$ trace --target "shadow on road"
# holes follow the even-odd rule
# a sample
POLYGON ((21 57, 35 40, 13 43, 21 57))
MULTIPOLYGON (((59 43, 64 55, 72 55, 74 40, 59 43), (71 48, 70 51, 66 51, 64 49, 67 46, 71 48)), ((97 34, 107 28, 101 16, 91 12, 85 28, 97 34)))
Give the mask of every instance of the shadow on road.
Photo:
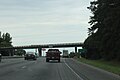
POLYGON ((64 63, 62 62, 63 61, 59 62, 56 60, 51 60, 47 63, 64 63))
POLYGON ((36 61, 38 60, 28 59, 30 60, 25 60, 28 61, 36 61))

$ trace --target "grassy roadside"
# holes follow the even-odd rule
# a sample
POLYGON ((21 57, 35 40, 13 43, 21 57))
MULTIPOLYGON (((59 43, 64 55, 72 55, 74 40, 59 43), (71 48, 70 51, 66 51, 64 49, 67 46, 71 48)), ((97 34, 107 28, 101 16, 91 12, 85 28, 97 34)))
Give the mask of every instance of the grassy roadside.
POLYGON ((84 58, 74 58, 81 62, 94 66, 105 70, 116 74, 119 75, 120 75, 120 66, 119 62, 111 61, 97 60, 88 60, 84 58))

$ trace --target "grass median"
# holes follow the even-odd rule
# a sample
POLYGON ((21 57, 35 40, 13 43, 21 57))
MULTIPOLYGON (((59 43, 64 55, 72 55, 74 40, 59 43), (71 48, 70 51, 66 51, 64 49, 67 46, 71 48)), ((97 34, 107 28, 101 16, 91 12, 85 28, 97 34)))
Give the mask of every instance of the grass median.
POLYGON ((99 60, 90 60, 83 58, 76 58, 78 61, 91 65, 105 70, 116 74, 119 75, 120 75, 120 62, 115 61, 111 61, 99 60))

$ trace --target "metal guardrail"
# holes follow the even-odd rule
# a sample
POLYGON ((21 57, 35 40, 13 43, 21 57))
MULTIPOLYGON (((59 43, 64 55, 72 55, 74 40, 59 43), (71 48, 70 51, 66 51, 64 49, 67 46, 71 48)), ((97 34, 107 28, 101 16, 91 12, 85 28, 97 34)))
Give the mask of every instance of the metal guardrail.
POLYGON ((8 59, 19 58, 23 58, 23 56, 2 56, 2 59, 8 59))

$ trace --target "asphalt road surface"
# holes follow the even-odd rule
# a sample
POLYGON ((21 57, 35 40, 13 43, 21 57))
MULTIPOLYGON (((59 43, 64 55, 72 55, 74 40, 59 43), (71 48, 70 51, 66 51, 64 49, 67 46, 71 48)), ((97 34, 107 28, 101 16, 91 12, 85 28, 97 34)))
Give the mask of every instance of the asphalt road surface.
POLYGON ((73 59, 67 58, 69 59, 64 59, 62 58, 60 63, 59 63, 56 61, 51 61, 46 63, 45 60, 45 58, 41 57, 42 58, 38 58, 35 62, 34 60, 29 60, 27 61, 22 58, 18 59, 6 59, 2 60, 2 62, 0 64, 0 80, 120 80, 120 78, 119 76, 108 72, 91 66, 81 63, 73 59))

